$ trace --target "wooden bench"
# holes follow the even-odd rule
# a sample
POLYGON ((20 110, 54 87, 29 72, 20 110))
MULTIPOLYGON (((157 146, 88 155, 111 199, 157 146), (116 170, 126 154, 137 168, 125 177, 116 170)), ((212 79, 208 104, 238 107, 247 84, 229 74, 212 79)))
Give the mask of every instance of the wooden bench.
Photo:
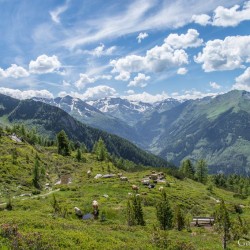
POLYGON ((194 224, 194 226, 211 226, 213 225, 215 220, 214 219, 213 217, 194 217, 193 220, 192 224, 194 224))

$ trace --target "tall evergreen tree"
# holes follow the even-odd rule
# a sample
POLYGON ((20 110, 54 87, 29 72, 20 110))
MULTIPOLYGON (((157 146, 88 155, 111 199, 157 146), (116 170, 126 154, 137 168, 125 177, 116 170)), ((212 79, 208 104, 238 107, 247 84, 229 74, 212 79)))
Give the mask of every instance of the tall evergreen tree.
POLYGON ((195 171, 195 170, 192 163, 190 159, 187 159, 183 161, 181 166, 180 170, 187 178, 194 179, 195 171))
POLYGON ((38 159, 36 156, 35 161, 35 162, 33 170, 33 184, 35 187, 35 188, 39 189, 41 188, 40 181, 40 164, 38 159))
POLYGON ((82 159, 81 151, 79 147, 77 150, 76 158, 79 163, 82 159))
POLYGON ((165 230, 168 229, 172 228, 172 224, 173 214, 170 205, 166 196, 166 192, 162 190, 161 199, 158 203, 156 207, 157 214, 157 218, 160 224, 161 229, 165 230))
POLYGON ((92 151, 96 154, 97 158, 97 160, 102 161, 106 160, 108 157, 108 152, 105 144, 102 138, 99 138, 98 142, 95 143, 92 151))
POLYGON ((128 226, 132 226, 135 225, 135 212, 133 208, 133 205, 131 199, 128 199, 127 204, 127 220, 128 226))
POLYGON ((227 208, 226 208, 224 200, 223 199, 220 203, 219 207, 216 211, 215 216, 216 214, 216 229, 220 232, 222 233, 222 243, 223 249, 226 249, 227 247, 227 243, 230 239, 230 234, 231 224, 229 214, 227 208))
POLYGON ((128 199, 127 206, 127 221, 129 226, 135 225, 139 225, 144 226, 145 224, 142 207, 141 204, 141 200, 140 196, 134 195, 132 197, 128 199))
POLYGON ((58 149, 58 153, 65 156, 69 156, 70 155, 70 151, 69 142, 68 138, 64 130, 60 131, 57 135, 58 149))
POLYGON ((141 200, 140 196, 134 195, 133 200, 133 207, 135 216, 135 220, 137 225, 145 226, 145 223, 143 213, 141 202, 141 200))
POLYGON ((202 160, 198 160, 198 162, 196 164, 196 173, 195 173, 197 180, 198 181, 205 184, 207 180, 208 173, 208 169, 207 164, 205 160, 201 159, 202 160))
POLYGON ((179 205, 178 205, 175 210, 175 220, 178 232, 179 230, 180 232, 183 228, 184 230, 185 224, 185 217, 182 210, 179 205))

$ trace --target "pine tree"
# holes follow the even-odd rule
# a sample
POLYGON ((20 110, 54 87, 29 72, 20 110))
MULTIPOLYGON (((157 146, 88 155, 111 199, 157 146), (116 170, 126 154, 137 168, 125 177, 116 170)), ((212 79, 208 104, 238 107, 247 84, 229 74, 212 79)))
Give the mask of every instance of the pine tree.
POLYGON ((207 179, 208 172, 208 168, 206 163, 205 160, 202 159, 198 161, 196 165, 196 173, 195 173, 197 180, 198 181, 204 184, 206 183, 207 179))
POLYGON ((64 156, 68 156, 70 155, 70 151, 69 142, 68 138, 64 130, 60 131, 57 135, 58 149, 58 153, 64 156))
POLYGON ((185 218, 183 212, 180 207, 179 205, 178 205, 175 210, 175 218, 176 224, 178 231, 182 231, 180 230, 184 229, 185 225, 185 218))
POLYGON ((231 224, 229 214, 224 202, 224 200, 223 199, 220 203, 219 207, 216 212, 216 226, 218 231, 222 233, 222 243, 223 249, 226 249, 227 247, 227 242, 228 242, 230 238, 230 234, 231 224))
POLYGON ((180 173, 181 171, 187 178, 194 179, 195 170, 191 161, 189 160, 191 159, 187 159, 183 161, 180 169, 180 173))
POLYGON ((80 149, 78 147, 77 151, 76 158, 79 163, 82 159, 82 157, 80 149))
POLYGON ((129 199, 127 203, 127 221, 129 226, 136 225, 146 226, 145 225, 145 224, 142 207, 141 204, 141 200, 140 196, 136 195, 133 195, 132 198, 129 199))
POLYGON ((33 185, 36 187, 34 188, 40 189, 41 187, 39 182, 40 180, 40 164, 38 159, 36 156, 35 161, 33 172, 33 185))
POLYGON ((15 166, 17 163, 17 156, 18 158, 17 150, 15 147, 12 151, 12 162, 15 166))
POLYGON ((102 139, 101 137, 98 141, 94 144, 92 152, 96 154, 98 162, 99 161, 103 161, 107 159, 108 157, 108 152, 105 144, 103 140, 102 139))
POLYGON ((158 203, 156 207, 157 213, 157 218, 160 224, 161 229, 166 230, 166 229, 170 229, 172 228, 172 224, 173 214, 170 205, 166 196, 166 192, 164 191, 162 191, 161 198, 160 202, 158 203))
POLYGON ((135 211, 134 211, 132 203, 130 199, 128 199, 127 204, 127 220, 128 226, 132 226, 135 225, 135 211))

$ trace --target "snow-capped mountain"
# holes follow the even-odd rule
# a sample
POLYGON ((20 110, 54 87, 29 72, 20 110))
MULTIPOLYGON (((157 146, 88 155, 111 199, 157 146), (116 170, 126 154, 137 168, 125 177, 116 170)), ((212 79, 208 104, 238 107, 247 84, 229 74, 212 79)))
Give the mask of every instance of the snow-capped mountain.
POLYGON ((115 134, 122 137, 134 142, 137 138, 136 131, 125 122, 115 117, 110 115, 109 113, 105 113, 91 105, 85 102, 80 99, 69 96, 63 97, 58 97, 54 99, 38 98, 33 98, 33 100, 42 102, 58 107, 62 109, 78 120, 93 127, 115 134))
POLYGON ((141 102, 130 101, 126 99, 107 97, 109 98, 105 98, 94 101, 89 101, 88 104, 89 104, 101 111, 101 112, 106 113, 120 119, 127 123, 127 124, 132 125, 136 124, 144 115, 148 111, 152 110, 153 106, 152 104, 141 102))

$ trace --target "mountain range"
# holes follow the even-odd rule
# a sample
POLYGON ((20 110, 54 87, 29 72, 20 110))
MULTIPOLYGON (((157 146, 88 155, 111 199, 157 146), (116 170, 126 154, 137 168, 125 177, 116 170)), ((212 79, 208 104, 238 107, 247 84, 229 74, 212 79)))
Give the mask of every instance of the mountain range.
POLYGON ((135 162, 136 164, 140 164, 154 166, 167 166, 168 164, 166 161, 152 154, 146 152, 125 139, 98 129, 93 128, 78 121, 63 110, 57 107, 42 102, 29 99, 20 101, 10 97, 0 94, 0 123, 6 124, 11 123, 22 123, 31 128, 35 127, 38 132, 51 138, 55 138, 55 136, 59 131, 64 130, 70 139, 74 141, 78 141, 84 143, 89 150, 92 150, 94 144, 99 138, 103 139, 109 152, 114 155, 135 162))
POLYGON ((210 171, 214 173, 221 171, 225 173, 234 173, 248 174, 250 169, 250 92, 234 90, 224 94, 213 97, 206 97, 201 99, 181 101, 170 98, 153 104, 140 102, 136 102, 116 97, 112 97, 91 101, 85 102, 79 99, 68 96, 51 99, 43 99, 33 98, 41 105, 41 101, 62 109, 79 121, 88 125, 119 136, 124 138, 134 143, 141 148, 157 155, 178 166, 184 159, 189 158, 194 162, 202 157, 207 161, 210 171))

